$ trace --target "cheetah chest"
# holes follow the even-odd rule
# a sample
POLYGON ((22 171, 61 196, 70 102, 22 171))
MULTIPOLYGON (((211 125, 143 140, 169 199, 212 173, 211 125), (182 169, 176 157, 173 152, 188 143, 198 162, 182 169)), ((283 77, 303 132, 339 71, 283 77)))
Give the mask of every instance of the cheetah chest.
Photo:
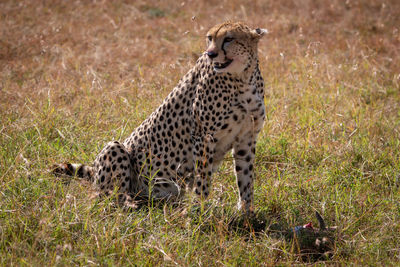
POLYGON ((218 141, 216 145, 216 160, 222 160, 227 151, 231 149, 234 143, 239 142, 243 142, 250 138, 255 138, 258 133, 261 129, 263 125, 265 116, 265 109, 263 96, 258 94, 254 87, 250 87, 243 90, 238 90, 231 103, 231 110, 229 118, 225 122, 228 126, 227 128, 219 131, 214 136, 218 141))

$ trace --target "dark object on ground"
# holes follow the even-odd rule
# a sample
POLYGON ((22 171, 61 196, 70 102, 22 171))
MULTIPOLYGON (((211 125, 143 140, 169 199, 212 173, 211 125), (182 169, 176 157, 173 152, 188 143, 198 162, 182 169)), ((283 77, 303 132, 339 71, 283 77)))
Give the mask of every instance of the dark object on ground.
POLYGON ((293 240, 292 247, 294 252, 301 254, 303 259, 314 260, 321 260, 330 258, 333 254, 335 246, 335 234, 338 227, 327 227, 325 222, 321 215, 317 211, 315 214, 317 219, 319 223, 319 228, 313 227, 311 222, 302 226, 296 226, 288 235, 289 238, 293 240))

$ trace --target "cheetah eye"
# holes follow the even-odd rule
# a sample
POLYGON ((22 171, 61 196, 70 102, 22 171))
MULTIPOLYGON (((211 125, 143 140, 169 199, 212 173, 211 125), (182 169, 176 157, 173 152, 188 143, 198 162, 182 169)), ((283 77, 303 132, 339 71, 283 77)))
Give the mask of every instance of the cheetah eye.
POLYGON ((230 37, 226 37, 223 42, 226 43, 228 43, 234 40, 234 39, 230 37))
POLYGON ((207 36, 208 41, 212 41, 212 36, 207 36))

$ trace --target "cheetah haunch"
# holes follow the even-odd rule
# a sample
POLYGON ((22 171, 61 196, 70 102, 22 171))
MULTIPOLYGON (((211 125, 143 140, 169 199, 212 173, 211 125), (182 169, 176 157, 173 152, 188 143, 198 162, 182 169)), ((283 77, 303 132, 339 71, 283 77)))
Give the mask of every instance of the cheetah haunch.
POLYGON ((55 166, 53 172, 57 174, 76 175, 92 181, 102 192, 118 191, 119 201, 123 203, 136 196, 164 199, 181 195, 181 189, 188 185, 202 198, 206 198, 209 194, 211 178, 228 151, 232 149, 239 193, 238 207, 248 212, 252 210, 253 194, 253 174, 256 142, 257 136, 263 125, 265 115, 264 98, 264 84, 259 69, 257 50, 258 41, 267 31, 262 29, 252 29, 240 22, 227 22, 214 26, 207 34, 207 50, 200 57, 193 68, 187 73, 159 107, 122 143, 116 141, 108 143, 98 155, 92 166, 77 164, 60 164, 55 166))

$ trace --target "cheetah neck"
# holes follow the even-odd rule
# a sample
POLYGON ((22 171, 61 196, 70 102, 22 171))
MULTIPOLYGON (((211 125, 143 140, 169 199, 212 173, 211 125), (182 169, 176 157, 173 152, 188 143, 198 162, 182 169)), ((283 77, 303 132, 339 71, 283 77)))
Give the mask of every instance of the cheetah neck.
POLYGON ((258 59, 257 57, 252 60, 251 59, 251 64, 241 73, 236 75, 238 79, 242 81, 245 84, 250 84, 253 75, 259 68, 258 69, 259 64, 258 59))

